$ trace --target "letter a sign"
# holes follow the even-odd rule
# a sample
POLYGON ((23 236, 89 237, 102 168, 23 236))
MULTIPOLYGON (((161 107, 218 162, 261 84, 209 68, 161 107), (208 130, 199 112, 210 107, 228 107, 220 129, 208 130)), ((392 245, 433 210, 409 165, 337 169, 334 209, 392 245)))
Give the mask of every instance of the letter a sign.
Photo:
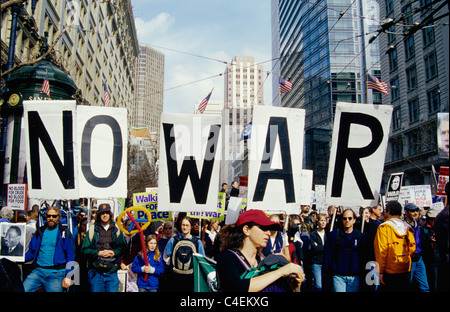
POLYGON ((301 190, 303 147, 305 116, 305 110, 280 107, 254 106, 252 134, 249 146, 249 170, 248 197, 247 201, 248 209, 258 209, 266 211, 284 211, 289 214, 298 212, 302 194, 301 190))
POLYGON ((160 140, 159 185, 158 205, 165 211, 193 212, 198 211, 217 212, 217 192, 219 188, 219 177, 220 163, 219 158, 220 152, 221 117, 204 115, 163 113, 161 117, 160 140))
POLYGON ((378 201, 389 132, 393 107, 388 105, 379 105, 344 103, 338 103, 335 116, 326 191, 327 195, 327 204, 331 205, 352 206, 375 206, 378 201))

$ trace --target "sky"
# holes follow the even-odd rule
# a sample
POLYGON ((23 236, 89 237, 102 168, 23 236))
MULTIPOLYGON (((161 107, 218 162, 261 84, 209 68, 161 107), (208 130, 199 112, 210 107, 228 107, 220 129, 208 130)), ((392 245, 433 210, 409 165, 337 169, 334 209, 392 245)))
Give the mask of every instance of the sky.
MULTIPOLYGON (((235 55, 253 56, 256 63, 262 63, 265 73, 272 69, 271 40, 271 19, 270 0, 131 0, 139 43, 148 45, 165 54, 164 112, 177 113, 193 113, 195 105, 203 99, 214 88, 210 100, 219 101, 224 101, 224 77, 219 75, 224 73, 226 66, 223 62, 230 62, 235 55)), ((264 98, 266 106, 271 104, 271 87, 272 75, 264 83, 264 98)))

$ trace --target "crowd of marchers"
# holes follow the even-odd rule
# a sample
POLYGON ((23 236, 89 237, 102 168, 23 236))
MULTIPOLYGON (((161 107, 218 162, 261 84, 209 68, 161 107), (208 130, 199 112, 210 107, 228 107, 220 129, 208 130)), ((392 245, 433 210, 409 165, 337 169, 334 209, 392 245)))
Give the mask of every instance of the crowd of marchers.
MULTIPOLYGON (((84 208, 76 212, 73 229, 64 224, 62 210, 56 206, 46 207, 43 226, 38 226, 37 217, 42 212, 38 206, 13 218, 14 212, 6 206, 0 210, 0 222, 26 223, 25 262, 15 262, 5 257, 1 258, 0 287, 2 291, 49 292, 118 292, 120 288, 119 271, 132 272, 135 278, 131 281, 139 292, 194 292, 194 280, 193 253, 201 254, 216 261, 218 291, 260 292, 443 292, 449 290, 449 253, 448 204, 439 212, 409 203, 403 205, 396 201, 389 201, 384 206, 362 207, 358 214, 352 209, 330 206, 327 213, 319 213, 314 206, 301 206, 301 213, 294 215, 275 214, 270 216, 260 210, 247 210, 241 213, 235 223, 225 225, 223 221, 193 219, 179 212, 173 221, 152 222, 142 233, 126 234, 116 225, 119 221, 129 233, 138 228, 132 219, 117 220, 109 204, 101 204, 88 215, 84 208)), ((2 256, 19 250, 18 237, 22 235, 18 227, 10 226, 7 233, 2 233, 2 256)), ((224 183, 222 189, 228 196, 238 196, 237 184, 228 193, 224 183)), ((449 182, 444 188, 448 197, 449 182)))

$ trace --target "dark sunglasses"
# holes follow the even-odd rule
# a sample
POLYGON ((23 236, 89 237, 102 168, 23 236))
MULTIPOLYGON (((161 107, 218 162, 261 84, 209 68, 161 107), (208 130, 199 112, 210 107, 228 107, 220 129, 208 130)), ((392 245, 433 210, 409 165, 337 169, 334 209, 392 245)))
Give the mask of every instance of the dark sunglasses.
POLYGON ((342 217, 342 220, 345 220, 343 221, 347 220, 351 220, 354 218, 352 217, 342 217))
POLYGON ((55 218, 55 219, 59 217, 59 215, 48 215, 47 213, 46 218, 55 218))

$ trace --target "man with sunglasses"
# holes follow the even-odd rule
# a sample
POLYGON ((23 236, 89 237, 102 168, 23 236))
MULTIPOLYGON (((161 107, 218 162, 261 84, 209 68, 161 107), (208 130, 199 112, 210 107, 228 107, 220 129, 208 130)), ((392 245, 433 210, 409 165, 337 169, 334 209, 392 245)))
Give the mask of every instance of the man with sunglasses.
POLYGON ((414 254, 412 256, 411 279, 411 285, 412 289, 416 289, 416 283, 420 292, 429 292, 429 286, 426 272, 426 268, 422 256, 421 231, 421 225, 419 221, 420 217, 420 208, 413 203, 408 203, 404 206, 405 214, 405 220, 412 230, 413 231, 416 247, 414 254))
POLYGON ((30 242, 28 251, 25 256, 25 262, 33 260, 32 266, 33 270, 27 277, 23 285, 26 292, 35 292, 43 287, 46 292, 62 292, 63 288, 67 289, 71 284, 71 279, 72 267, 66 268, 66 264, 75 261, 75 247, 72 235, 68 227, 60 224, 61 214, 58 207, 49 207, 46 213, 46 223, 36 231, 30 242))
POLYGON ((360 276, 364 264, 362 262, 365 243, 364 235, 353 227, 357 218, 355 212, 351 209, 346 209, 342 215, 342 227, 334 230, 329 234, 325 244, 325 248, 324 269, 328 276, 332 277, 332 283, 334 292, 359 292, 360 276))

